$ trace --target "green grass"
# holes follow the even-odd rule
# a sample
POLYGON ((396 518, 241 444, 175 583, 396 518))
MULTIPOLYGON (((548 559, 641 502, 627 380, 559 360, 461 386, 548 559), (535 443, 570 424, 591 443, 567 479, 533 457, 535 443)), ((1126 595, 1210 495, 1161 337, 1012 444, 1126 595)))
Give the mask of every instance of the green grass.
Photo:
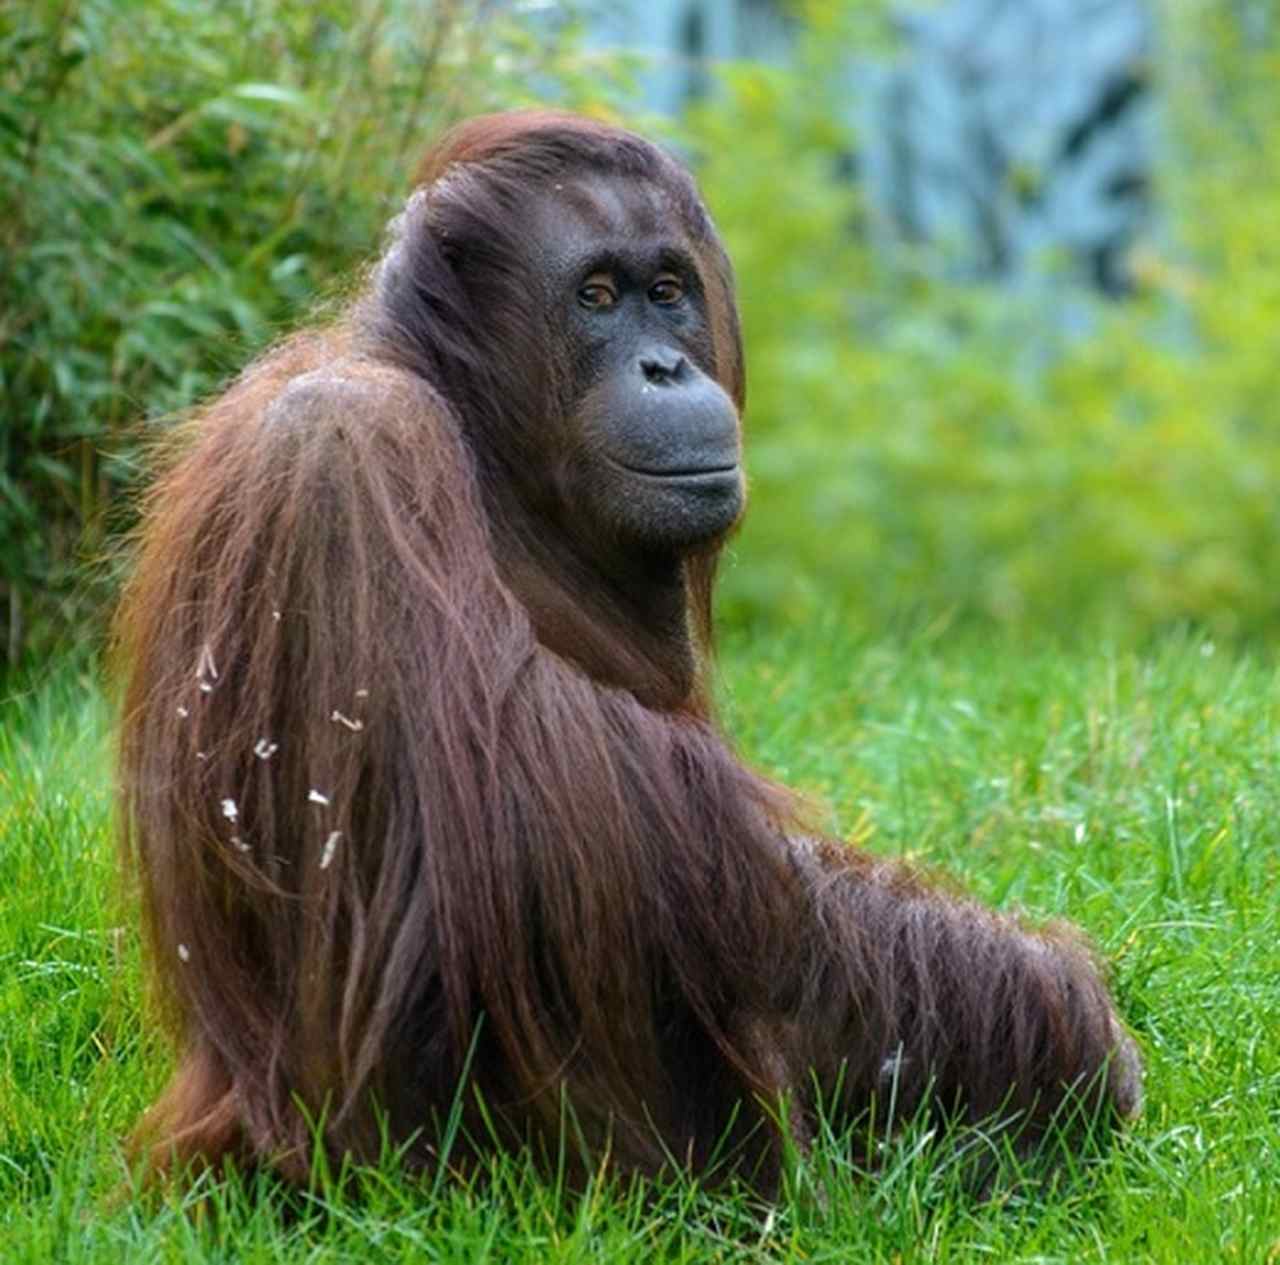
POLYGON ((520 1161, 500 1160, 485 1183, 436 1185, 402 1176, 393 1157, 357 1174, 347 1197, 324 1181, 302 1198, 228 1181, 206 1188, 202 1205, 122 1200, 119 1139, 165 1075, 165 1052, 142 1029, 134 932, 113 888, 105 708, 94 684, 64 673, 0 705, 0 1261, 612 1261, 1280 1261, 1280 670, 1271 658, 1176 635, 1140 654, 1097 648, 1069 651, 935 634, 867 642, 831 624, 777 637, 730 637, 722 661, 726 721, 751 760, 830 803, 834 824, 869 847, 951 870, 987 901, 1080 922, 1112 964, 1116 993, 1149 1061, 1147 1111, 1118 1146, 1056 1189, 1011 1185, 986 1204, 973 1201, 929 1137, 910 1133, 887 1148, 876 1177, 854 1172, 835 1140, 798 1164, 776 1208, 678 1183, 659 1188, 603 1182, 575 1195, 535 1179, 520 1161))

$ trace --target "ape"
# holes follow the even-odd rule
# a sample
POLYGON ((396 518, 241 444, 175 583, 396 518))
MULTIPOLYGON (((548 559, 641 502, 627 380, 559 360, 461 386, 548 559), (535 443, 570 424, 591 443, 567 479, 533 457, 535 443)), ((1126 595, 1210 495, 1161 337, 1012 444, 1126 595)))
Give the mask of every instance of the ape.
POLYGON ((564 1132, 574 1156, 650 1173, 667 1164, 741 1174, 766 1189, 777 1175, 780 1113, 802 1144, 817 1099, 838 1119, 930 1106, 976 1121, 1003 1112, 1032 1140, 1077 1100, 1117 1117, 1138 1109, 1140 1067, 1086 951, 1065 931, 1038 932, 930 887, 906 868, 812 836, 789 795, 742 767, 714 728, 704 677, 716 552, 743 509, 739 419, 745 385, 731 269, 689 174, 665 152, 622 130, 560 113, 482 117, 458 127, 429 156, 362 294, 336 323, 293 336, 193 418, 151 495, 116 632, 125 688, 119 768, 124 855, 137 880, 152 978, 178 1052, 174 1077, 138 1133, 155 1169, 232 1157, 304 1179, 316 1130, 334 1154, 370 1155, 385 1123, 417 1164, 433 1164, 450 1109, 462 1114, 451 1163, 493 1145, 553 1154, 564 1132))

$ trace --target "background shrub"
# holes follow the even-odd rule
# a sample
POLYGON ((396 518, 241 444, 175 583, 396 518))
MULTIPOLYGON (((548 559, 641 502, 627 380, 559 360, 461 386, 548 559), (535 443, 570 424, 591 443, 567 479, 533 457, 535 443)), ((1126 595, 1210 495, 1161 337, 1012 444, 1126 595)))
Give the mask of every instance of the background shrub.
POLYGON ((729 621, 791 622, 835 606, 872 631, 909 619, 976 621, 1045 632, 1144 636, 1167 624, 1193 620, 1218 634, 1272 634, 1280 625, 1276 480, 1280 477, 1280 359, 1275 338, 1280 309, 1280 100, 1273 89, 1280 51, 1273 28, 1248 39, 1223 6, 1170 6, 1163 12, 1164 60, 1158 69, 1167 139, 1157 197, 1163 209, 1158 235, 1140 245, 1133 261, 1141 294, 1124 304, 1095 298, 1056 283, 1050 260, 1042 283, 1019 291, 957 286, 928 251, 885 253, 873 212, 841 173, 859 137, 834 122, 833 104, 847 92, 841 50, 866 46, 867 11, 829 2, 808 6, 812 25, 793 70, 740 67, 727 77, 724 97, 690 121, 703 182, 738 266, 750 363, 749 447, 754 503, 723 597, 729 621))
MULTIPOLYGON (((750 360, 749 457, 755 507, 728 567, 721 612, 730 624, 771 629, 832 609, 870 632, 917 621, 993 624, 1034 633, 1145 637, 1168 623, 1195 622, 1218 636, 1269 636, 1280 627, 1275 486, 1280 472, 1280 238, 1279 22, 1246 22, 1233 6, 1164 5, 1159 85, 1165 136, 1156 228, 1132 259, 1140 294, 1121 304, 1091 298, 1053 276, 1017 290, 958 286, 927 251, 892 250, 847 170, 860 139, 850 127, 848 57, 888 51, 883 0, 809 0, 790 66, 722 68, 719 91, 667 134, 693 158, 738 267, 750 360)), ((421 144, 455 115, 546 100, 609 111, 625 98, 616 59, 584 52, 572 24, 545 14, 537 24, 487 0, 263 0, 236 6, 189 0, 38 0, 0 12, 0 660, 50 646, 60 630, 92 628, 111 583, 84 580, 127 514, 147 429, 210 389, 357 270, 401 197, 421 144)))
POLYGON ((573 103, 608 92, 607 66, 580 54, 563 19, 521 24, 484 0, 262 0, 213 5, 201 0, 33 0, 0 8, 0 380, 4 425, 0 435, 0 661, 40 648, 101 603, 102 586, 85 586, 80 561, 100 555, 105 535, 122 520, 144 418, 161 418, 208 391, 325 295, 369 253, 407 185, 424 140, 460 114, 554 98, 573 103))

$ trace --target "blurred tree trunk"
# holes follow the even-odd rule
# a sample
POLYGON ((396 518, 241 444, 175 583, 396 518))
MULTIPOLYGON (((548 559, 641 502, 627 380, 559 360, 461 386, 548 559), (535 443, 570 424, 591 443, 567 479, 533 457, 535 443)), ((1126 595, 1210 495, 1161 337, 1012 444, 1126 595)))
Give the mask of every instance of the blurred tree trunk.
POLYGON ((1126 252, 1147 218, 1152 144, 1150 74, 1153 31, 1145 0, 951 0, 939 8, 901 13, 898 24, 907 49, 899 61, 880 76, 872 101, 866 165, 874 191, 896 233, 906 241, 934 243, 955 274, 1015 280, 1042 266, 1063 267, 1112 296, 1129 290, 1126 252))

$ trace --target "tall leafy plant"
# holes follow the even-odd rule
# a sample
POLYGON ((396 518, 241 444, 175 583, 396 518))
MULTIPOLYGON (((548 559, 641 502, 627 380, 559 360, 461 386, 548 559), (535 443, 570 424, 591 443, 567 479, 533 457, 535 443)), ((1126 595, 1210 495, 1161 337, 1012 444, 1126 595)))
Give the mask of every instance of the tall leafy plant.
POLYGON ((514 8, 484 0, 242 0, 33 0, 0 8, 0 660, 44 646, 96 605, 99 594, 83 582, 83 559, 99 554, 133 471, 145 419, 163 417, 207 391, 322 296, 367 253, 409 182, 417 150, 434 131, 464 112, 553 98, 574 102, 602 95, 610 69, 580 51, 571 22, 524 22, 514 8))

